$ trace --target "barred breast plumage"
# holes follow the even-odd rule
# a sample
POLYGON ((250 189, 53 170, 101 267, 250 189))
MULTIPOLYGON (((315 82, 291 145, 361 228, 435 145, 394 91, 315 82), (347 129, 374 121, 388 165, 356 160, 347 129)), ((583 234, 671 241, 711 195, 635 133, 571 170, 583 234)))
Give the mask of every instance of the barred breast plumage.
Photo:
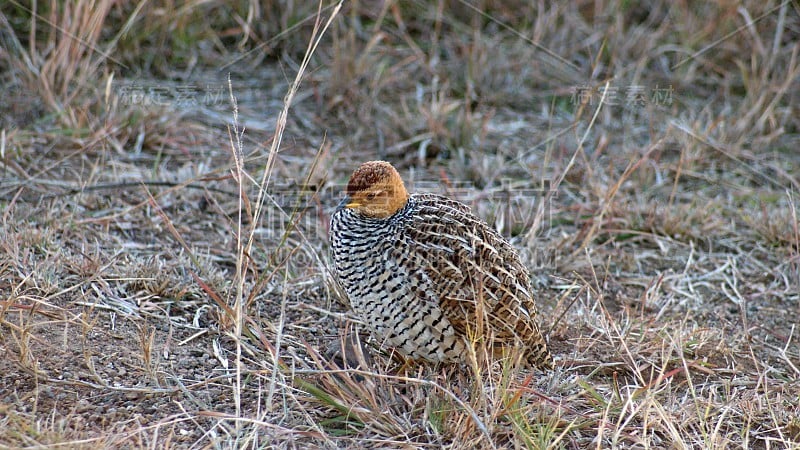
POLYGON ((353 174, 348 184, 345 198, 334 213, 331 223, 331 246, 336 276, 347 294, 352 308, 371 328, 378 339, 410 357, 435 362, 455 362, 463 359, 469 342, 485 342, 493 346, 524 346, 528 363, 540 368, 552 368, 552 358, 536 322, 536 307, 531 292, 528 272, 511 245, 494 230, 474 215, 466 205, 435 194, 408 194, 398 172, 388 162, 373 161, 362 164, 353 174))

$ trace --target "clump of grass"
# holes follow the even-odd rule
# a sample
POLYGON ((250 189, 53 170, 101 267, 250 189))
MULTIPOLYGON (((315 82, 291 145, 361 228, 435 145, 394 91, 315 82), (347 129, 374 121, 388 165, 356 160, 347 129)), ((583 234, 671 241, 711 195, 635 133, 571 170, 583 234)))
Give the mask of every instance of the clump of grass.
MULTIPOLYGON (((23 80, 26 93, 40 96, 45 105, 63 118, 65 124, 74 127, 81 123, 82 111, 73 109, 77 100, 89 94, 98 94, 96 81, 114 46, 105 49, 102 35, 107 17, 113 5, 110 1, 84 2, 48 3, 41 5, 42 9, 32 9, 20 4, 15 5, 12 17, 16 23, 12 23, 3 13, 5 35, 11 45, 6 61, 23 80), (27 36, 17 36, 14 24, 26 30, 27 36)), ((40 6, 37 2, 33 8, 40 6)))

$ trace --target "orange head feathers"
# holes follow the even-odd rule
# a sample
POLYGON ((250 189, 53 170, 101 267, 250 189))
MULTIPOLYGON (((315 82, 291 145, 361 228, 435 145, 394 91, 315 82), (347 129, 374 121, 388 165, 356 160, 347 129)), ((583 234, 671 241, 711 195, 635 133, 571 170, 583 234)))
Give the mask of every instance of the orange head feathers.
POLYGON ((343 208, 351 209, 364 216, 372 218, 388 218, 404 207, 409 197, 408 193, 398 172, 390 163, 383 161, 370 161, 362 164, 353 172, 347 185, 346 196, 339 205, 338 209, 343 208))

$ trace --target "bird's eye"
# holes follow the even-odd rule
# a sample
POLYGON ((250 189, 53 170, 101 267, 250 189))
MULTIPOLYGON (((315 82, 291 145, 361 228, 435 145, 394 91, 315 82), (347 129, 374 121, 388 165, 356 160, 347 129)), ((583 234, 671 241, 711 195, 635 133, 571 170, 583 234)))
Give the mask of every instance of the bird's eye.
POLYGON ((374 200, 375 198, 378 194, 377 192, 371 192, 367 194, 367 199, 370 200, 374 200))

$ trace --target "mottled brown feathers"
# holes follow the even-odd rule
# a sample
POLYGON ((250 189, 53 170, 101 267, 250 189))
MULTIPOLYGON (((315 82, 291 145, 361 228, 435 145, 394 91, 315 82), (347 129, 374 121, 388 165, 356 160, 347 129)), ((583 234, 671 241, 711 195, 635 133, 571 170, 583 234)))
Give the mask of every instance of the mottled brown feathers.
POLYGON ((385 218, 394 214, 405 205, 408 198, 408 193, 399 174, 392 165, 384 161, 370 161, 363 164, 356 169, 350 179, 346 191, 345 207, 352 209, 365 217, 376 218, 385 218))
POLYGON ((346 194, 350 196, 367 189, 376 184, 389 182, 392 178, 396 178, 402 180, 394 167, 390 163, 383 161, 370 161, 364 163, 355 170, 351 176, 346 189, 346 194))

